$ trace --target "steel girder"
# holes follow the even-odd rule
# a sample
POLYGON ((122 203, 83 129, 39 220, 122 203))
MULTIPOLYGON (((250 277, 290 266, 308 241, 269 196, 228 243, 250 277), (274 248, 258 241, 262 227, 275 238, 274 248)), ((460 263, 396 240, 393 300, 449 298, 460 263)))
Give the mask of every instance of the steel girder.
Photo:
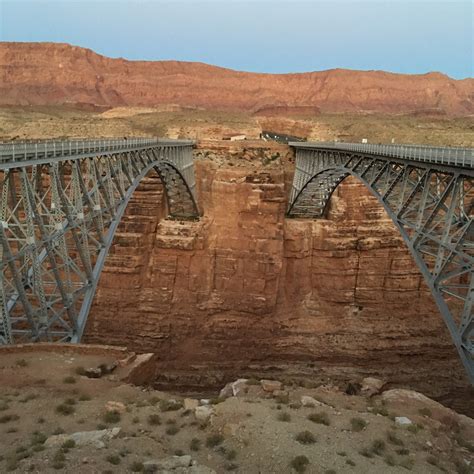
POLYGON ((349 150, 340 147, 314 147, 304 144, 293 144, 297 147, 296 166, 288 212, 288 217, 307 218, 320 218, 325 216, 332 193, 341 181, 350 175, 362 181, 383 206, 400 232, 432 293, 470 380, 474 385, 474 171, 472 167, 472 149, 467 155, 463 165, 447 165, 434 162, 349 150))
POLYGON ((187 219, 199 217, 194 195, 194 174, 191 142, 142 142, 134 147, 129 142, 118 148, 104 146, 91 150, 77 149, 78 153, 29 156, 25 154, 22 160, 11 156, 3 160, 0 146, 0 269, 2 278, 0 284, 0 344, 6 344, 37 341, 77 342, 81 339, 102 269, 116 230, 130 198, 143 177, 153 169, 157 172, 164 186, 169 214, 173 218, 187 219))

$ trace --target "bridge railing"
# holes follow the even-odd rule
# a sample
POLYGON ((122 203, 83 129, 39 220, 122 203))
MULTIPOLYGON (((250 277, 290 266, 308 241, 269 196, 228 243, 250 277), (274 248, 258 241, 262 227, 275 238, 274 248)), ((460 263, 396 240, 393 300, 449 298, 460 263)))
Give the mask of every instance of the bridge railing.
POLYGON ((134 150, 144 148, 151 146, 189 146, 194 143, 189 140, 172 140, 141 138, 132 138, 128 139, 79 140, 61 141, 46 141, 15 143, 0 143, 0 164, 7 162, 18 161, 25 161, 48 158, 72 156, 78 156, 86 154, 106 152, 118 152, 134 150))
POLYGON ((367 154, 371 154, 379 156, 384 156, 410 160, 442 164, 446 165, 470 168, 474 168, 474 148, 435 147, 420 145, 397 145, 389 144, 385 145, 373 144, 349 143, 327 142, 290 142, 289 145, 296 148, 317 149, 329 149, 351 151, 367 154))

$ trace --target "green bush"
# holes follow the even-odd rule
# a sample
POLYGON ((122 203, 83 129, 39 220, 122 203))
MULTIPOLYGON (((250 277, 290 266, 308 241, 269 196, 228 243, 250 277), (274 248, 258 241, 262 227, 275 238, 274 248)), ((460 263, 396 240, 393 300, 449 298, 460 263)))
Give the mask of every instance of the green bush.
POLYGON ((215 433, 217 434, 212 434, 207 437, 206 440, 206 446, 210 448, 212 448, 219 445, 224 441, 224 437, 220 434, 219 434, 215 433))
POLYGON ((291 420, 291 416, 289 413, 285 412, 282 412, 277 415, 277 420, 283 422, 290 422, 291 420))
POLYGON ((109 411, 105 412, 102 418, 105 423, 116 423, 120 422, 121 418, 121 413, 115 410, 111 410, 113 411, 109 411))
POLYGON ((299 433, 295 436, 295 438, 299 443, 304 444, 314 444, 316 441, 316 437, 310 431, 306 430, 299 433))
POLYGON ((114 465, 118 465, 121 463, 121 459, 119 455, 113 454, 111 454, 107 456, 106 459, 109 463, 114 465))
POLYGON ((197 438, 193 438, 190 443, 190 447, 191 451, 199 451, 201 446, 201 441, 197 438))
POLYGON ((351 426, 352 431, 356 432, 360 432, 361 431, 367 426, 367 422, 361 418, 359 418, 355 417, 350 420, 351 426))
POLYGON ((161 425, 161 417, 157 414, 151 414, 148 416, 148 420, 147 420, 149 425, 161 425))
POLYGON ((56 412, 62 415, 66 415, 65 416, 73 414, 75 411, 75 410, 74 406, 66 404, 63 403, 63 404, 58 405, 56 408, 56 412))
POLYGON ((315 423, 322 424, 328 426, 330 425, 330 421, 328 416, 326 412, 322 412, 318 413, 315 413, 309 414, 307 418, 311 421, 315 423))
POLYGON ((290 465, 297 473, 301 473, 305 472, 307 467, 309 463, 309 459, 305 456, 303 455, 299 455, 294 458, 290 463, 290 465))

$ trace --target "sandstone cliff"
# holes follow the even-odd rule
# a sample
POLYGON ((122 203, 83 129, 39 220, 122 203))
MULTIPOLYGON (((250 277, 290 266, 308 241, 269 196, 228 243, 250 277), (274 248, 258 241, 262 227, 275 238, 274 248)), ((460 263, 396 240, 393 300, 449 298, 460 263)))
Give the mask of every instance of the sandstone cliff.
MULTIPOLYGON (((463 403, 470 399, 463 392, 469 386, 446 328, 420 273, 395 228, 378 203, 362 185, 349 179, 339 187, 333 196, 329 219, 313 221, 285 219, 286 198, 291 178, 291 154, 288 148, 276 145, 267 148, 214 145, 214 149, 198 150, 196 165, 199 199, 205 215, 200 222, 161 221, 157 206, 158 194, 150 192, 159 186, 157 178, 150 178, 136 194, 102 277, 86 331, 86 341, 126 345, 132 350, 155 352, 161 362, 157 382, 176 381, 183 385, 211 384, 216 373, 227 374, 224 378, 242 375, 252 370, 273 371, 281 375, 300 371, 315 380, 337 379, 346 381, 357 375, 382 375, 395 384, 404 384, 451 402, 453 393, 463 403), (178 378, 172 375, 174 370, 181 372, 178 378), (437 384, 431 383, 436 372, 437 384)), ((215 384, 224 382, 217 377, 215 384)))
POLYGON ((240 72, 199 63, 171 61, 131 61, 104 57, 88 49, 55 43, 5 43, 0 43, 0 105, 43 105, 73 103, 90 104, 105 106, 157 106, 165 104, 212 109, 242 110, 266 114, 315 113, 319 110, 326 112, 349 112, 418 113, 426 111, 461 116, 474 113, 474 79, 454 80, 440 73, 431 73, 420 75, 406 75, 377 71, 355 71, 338 69, 300 74, 261 74, 240 72))

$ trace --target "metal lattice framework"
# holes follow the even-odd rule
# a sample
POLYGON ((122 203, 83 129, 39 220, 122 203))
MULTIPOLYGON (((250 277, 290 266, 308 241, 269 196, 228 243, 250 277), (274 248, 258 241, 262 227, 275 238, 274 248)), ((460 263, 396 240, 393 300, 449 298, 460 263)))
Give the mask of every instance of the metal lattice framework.
POLYGON ((40 341, 78 342, 81 338, 100 275, 117 227, 133 192, 143 177, 153 170, 157 172, 164 186, 170 217, 183 219, 199 217, 194 194, 193 142, 149 139, 130 139, 126 140, 107 140, 29 143, 0 145, 0 302, 0 344, 40 341))
POLYGON ((303 218, 320 218, 325 216, 331 196, 336 187, 348 176, 353 176, 364 183, 383 206, 400 232, 432 293, 472 384, 474 384, 474 320, 473 316, 474 284, 474 149, 437 148, 417 146, 374 145, 334 143, 290 143, 296 150, 296 168, 287 216, 303 218))

